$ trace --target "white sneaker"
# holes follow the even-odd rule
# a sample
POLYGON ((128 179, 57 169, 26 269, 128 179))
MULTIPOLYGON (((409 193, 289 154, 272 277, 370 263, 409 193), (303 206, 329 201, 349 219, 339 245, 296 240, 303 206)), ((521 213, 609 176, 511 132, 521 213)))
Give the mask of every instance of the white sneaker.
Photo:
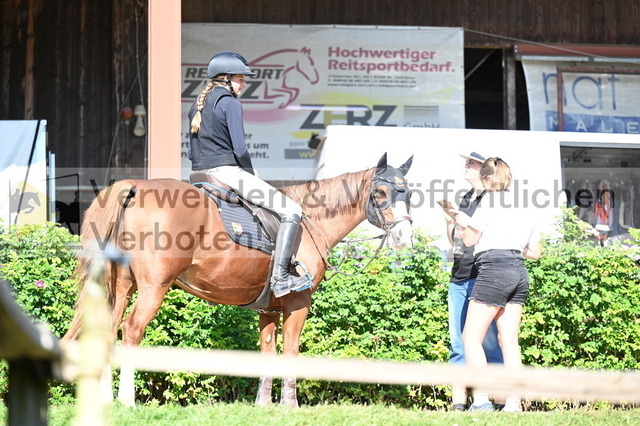
POLYGON ((507 401, 505 405, 502 410, 502 412, 520 412, 522 411, 521 402, 519 401, 507 401))

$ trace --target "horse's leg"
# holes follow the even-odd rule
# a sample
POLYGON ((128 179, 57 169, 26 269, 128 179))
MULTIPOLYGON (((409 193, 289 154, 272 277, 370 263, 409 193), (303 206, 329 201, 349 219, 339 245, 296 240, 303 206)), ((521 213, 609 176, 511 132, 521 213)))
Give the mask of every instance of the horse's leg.
MULTIPOLYGON (((142 338, 146 327, 159 310, 165 295, 170 288, 170 284, 166 285, 146 286, 142 289, 139 282, 139 287, 138 296, 134 306, 122 325, 122 345, 138 346, 142 338)), ((120 371, 120 383, 118 395, 118 400, 123 406, 135 407, 134 369, 131 365, 122 364, 120 371)))
MULTIPOLYGON (((117 333, 123 318, 124 313, 134 289, 134 284, 131 278, 129 268, 114 267, 115 279, 115 284, 113 288, 114 293, 112 297, 113 302, 112 313, 112 344, 117 340, 117 333)), ((103 371, 100 379, 104 401, 109 402, 113 401, 113 388, 112 371, 111 366, 106 366, 103 371)))
MULTIPOLYGON (((280 313, 260 313, 259 317, 260 335, 260 349, 261 353, 266 353, 275 354, 277 341, 278 328, 280 317, 280 313)), ((255 402, 255 406, 264 406, 272 403, 272 387, 273 377, 260 377, 258 390, 255 402)))
POLYGON ((112 298, 112 330, 114 341, 117 340, 117 332, 121 325, 125 310, 134 291, 135 285, 131 276, 131 273, 128 267, 117 267, 114 286, 112 298))
MULTIPOLYGON (((297 356, 299 352, 300 339, 305 320, 306 320, 311 302, 311 290, 306 290, 301 292, 288 294, 284 296, 283 311, 283 351, 284 355, 292 355, 297 356)), ((285 377, 282 381, 282 387, 280 404, 296 408, 298 407, 296 388, 296 377, 285 377)))

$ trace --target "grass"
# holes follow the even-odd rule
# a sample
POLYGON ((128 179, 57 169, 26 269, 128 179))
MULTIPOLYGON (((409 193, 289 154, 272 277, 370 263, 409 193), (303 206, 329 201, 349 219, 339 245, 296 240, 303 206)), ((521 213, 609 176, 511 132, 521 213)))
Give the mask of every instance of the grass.
MULTIPOLYGON (((157 406, 143 406, 133 409, 117 406, 112 407, 107 413, 108 424, 133 426, 138 425, 150 426, 235 425, 257 426, 262 425, 347 425, 351 426, 394 425, 500 425, 506 426, 521 425, 636 425, 640 416, 640 409, 623 410, 619 409, 592 409, 587 408, 550 412, 498 413, 479 413, 411 410, 383 406, 335 405, 306 406, 295 410, 276 405, 268 407, 259 408, 243 403, 226 404, 221 403, 210 405, 196 405, 184 407, 171 405, 157 406)), ((49 424, 53 426, 71 425, 76 412, 74 405, 52 406, 49 412, 49 424)), ((6 407, 0 407, 0 421, 6 424, 7 414, 6 407)))

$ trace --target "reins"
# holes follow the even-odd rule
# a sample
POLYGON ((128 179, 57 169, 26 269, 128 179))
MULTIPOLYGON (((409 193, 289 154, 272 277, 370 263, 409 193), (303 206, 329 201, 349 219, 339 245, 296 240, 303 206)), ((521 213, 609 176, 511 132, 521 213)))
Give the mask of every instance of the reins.
POLYGON ((303 219, 304 225, 309 224, 318 235, 324 240, 325 250, 321 250, 312 231, 311 233, 308 227, 307 229, 315 246, 325 265, 326 271, 332 271, 333 273, 328 277, 323 278, 324 281, 330 281, 334 276, 339 275, 354 277, 364 273, 364 272, 378 255, 385 243, 388 237, 388 233, 383 234, 373 237, 358 239, 353 239, 349 240, 345 239, 341 240, 338 244, 346 244, 344 250, 343 248, 340 262, 335 266, 330 263, 324 251, 328 253, 330 249, 323 234, 320 232, 311 219, 304 215, 303 219), (374 240, 376 239, 381 239, 380 243, 375 251, 370 257, 367 263, 360 268, 356 273, 347 273, 339 269, 347 257, 345 254, 351 245, 357 243, 374 240))
POLYGON ((331 280, 334 276, 339 275, 354 277, 364 273, 364 272, 377 256, 384 245, 388 237, 387 233, 374 237, 361 239, 347 240, 342 240, 339 242, 346 245, 342 252, 341 259, 338 265, 334 267, 331 264, 327 269, 333 271, 332 275, 325 279, 325 281, 331 280), (352 274, 339 270, 340 267, 346 258, 345 254, 350 246, 354 243, 369 241, 375 239, 381 239, 380 243, 374 253, 370 257, 367 263, 360 268, 357 272, 352 274))

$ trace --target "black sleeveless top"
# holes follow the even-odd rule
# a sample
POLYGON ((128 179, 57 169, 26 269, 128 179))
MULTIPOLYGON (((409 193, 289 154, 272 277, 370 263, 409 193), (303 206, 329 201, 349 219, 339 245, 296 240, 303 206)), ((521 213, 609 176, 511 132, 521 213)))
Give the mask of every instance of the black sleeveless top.
MULTIPOLYGON (((478 272, 474 264, 473 246, 469 247, 465 247, 462 258, 455 260, 452 269, 450 282, 459 282, 469 280, 477 277, 478 272)), ((475 211, 486 191, 483 192, 471 202, 469 202, 475 190, 476 189, 472 189, 464 195, 459 206, 459 210, 471 217, 475 211)))

